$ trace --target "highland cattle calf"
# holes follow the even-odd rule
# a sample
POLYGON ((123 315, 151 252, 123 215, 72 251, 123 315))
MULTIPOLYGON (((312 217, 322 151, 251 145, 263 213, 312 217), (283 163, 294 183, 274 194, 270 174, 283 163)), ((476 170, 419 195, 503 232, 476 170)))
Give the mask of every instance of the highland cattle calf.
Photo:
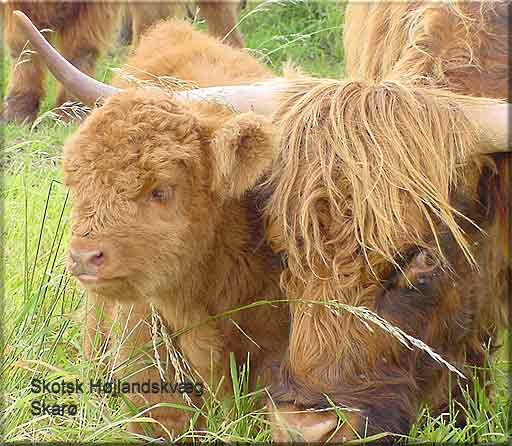
MULTIPOLYGON (((229 353, 233 351, 240 364, 250 355, 252 381, 258 376, 268 383, 271 362, 282 358, 288 334, 288 315, 285 307, 265 305, 232 313, 227 317, 215 317, 226 311, 258 301, 280 299, 279 277, 282 269, 280 259, 265 242, 260 194, 255 187, 270 166, 277 146, 276 131, 270 121, 251 112, 239 114, 224 106, 202 101, 179 103, 171 92, 156 88, 135 88, 117 92, 91 113, 65 145, 63 159, 64 180, 72 194, 72 236, 69 248, 68 269, 86 288, 89 299, 107 314, 89 313, 89 337, 95 339, 95 329, 104 337, 116 318, 130 335, 123 339, 117 377, 129 376, 128 382, 160 381, 160 374, 152 350, 151 304, 159 312, 167 333, 182 333, 173 340, 187 363, 164 364, 168 354, 163 346, 159 351, 168 381, 180 376, 207 384, 216 391, 220 379, 224 376, 224 390, 229 388, 229 353)), ((153 28, 127 63, 127 67, 160 76, 182 77, 203 85, 239 82, 243 79, 269 78, 270 73, 245 52, 231 48, 181 22, 165 22, 153 28), (168 42, 165 50, 153 51, 163 38, 168 42), (199 60, 200 71, 192 62, 199 60)), ((155 408, 148 413, 162 425, 156 432, 180 431, 190 417, 190 412, 168 408, 155 408)), ((184 402, 181 397, 149 393, 136 396, 133 401, 140 410, 161 402, 184 402)), ((42 55, 52 48, 39 35, 33 41, 42 55)), ((130 429, 141 433, 141 425, 131 424, 130 429)), ((198 395, 191 397, 194 404, 201 404, 198 395)), ((76 90, 83 100, 83 85, 76 90)))

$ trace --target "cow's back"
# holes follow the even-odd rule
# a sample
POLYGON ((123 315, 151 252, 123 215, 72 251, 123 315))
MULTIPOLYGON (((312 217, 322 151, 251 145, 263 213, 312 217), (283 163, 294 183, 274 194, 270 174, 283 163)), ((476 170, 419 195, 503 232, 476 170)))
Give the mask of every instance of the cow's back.
POLYGON ((129 85, 129 76, 135 77, 140 80, 153 82, 157 84, 173 85, 174 79, 191 82, 190 86, 205 87, 211 86, 234 85, 272 78, 272 73, 245 50, 233 48, 226 44, 222 45, 217 38, 198 31, 190 24, 184 21, 176 20, 167 20, 152 27, 143 37, 123 67, 122 72, 113 80, 114 85, 122 87, 129 85))
POLYGON ((344 32, 345 54, 345 69, 348 77, 369 79, 412 78, 419 75, 459 93, 487 97, 508 98, 508 14, 509 2, 486 2, 450 2, 446 3, 418 2, 380 2, 368 3, 352 2, 347 6, 344 32))

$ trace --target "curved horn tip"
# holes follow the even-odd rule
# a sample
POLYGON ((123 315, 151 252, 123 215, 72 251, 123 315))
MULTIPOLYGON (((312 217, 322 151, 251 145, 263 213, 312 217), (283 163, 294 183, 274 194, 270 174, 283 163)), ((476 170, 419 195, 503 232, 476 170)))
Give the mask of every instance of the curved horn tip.
POLYGON ((33 25, 32 21, 30 19, 25 13, 20 10, 14 10, 12 14, 16 19, 25 23, 28 21, 31 25, 33 25))

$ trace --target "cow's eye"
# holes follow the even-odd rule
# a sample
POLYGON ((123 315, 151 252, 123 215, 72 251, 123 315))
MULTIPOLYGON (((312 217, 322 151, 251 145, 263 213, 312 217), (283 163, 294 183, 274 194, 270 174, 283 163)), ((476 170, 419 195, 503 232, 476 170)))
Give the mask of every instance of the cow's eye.
POLYGON ((158 188, 153 188, 151 192, 151 200, 159 202, 162 202, 166 200, 167 198, 167 193, 165 190, 158 188))
POLYGON ((392 287, 400 288, 419 289, 432 285, 435 280, 441 276, 442 268, 439 260, 436 260, 427 250, 419 250, 403 268, 401 272, 396 274, 396 278, 392 287))

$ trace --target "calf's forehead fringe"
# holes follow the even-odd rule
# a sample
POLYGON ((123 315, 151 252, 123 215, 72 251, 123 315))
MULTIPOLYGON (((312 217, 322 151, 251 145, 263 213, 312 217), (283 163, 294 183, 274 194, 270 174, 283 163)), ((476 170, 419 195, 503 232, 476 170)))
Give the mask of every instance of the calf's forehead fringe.
POLYGON ((109 99, 104 106, 95 110, 77 131, 65 144, 63 160, 65 182, 72 187, 81 184, 83 188, 93 184, 97 187, 117 185, 120 191, 139 190, 145 182, 167 181, 172 180, 176 167, 198 162, 201 148, 197 117, 176 104, 167 95, 148 91, 129 90, 120 93, 109 99))

